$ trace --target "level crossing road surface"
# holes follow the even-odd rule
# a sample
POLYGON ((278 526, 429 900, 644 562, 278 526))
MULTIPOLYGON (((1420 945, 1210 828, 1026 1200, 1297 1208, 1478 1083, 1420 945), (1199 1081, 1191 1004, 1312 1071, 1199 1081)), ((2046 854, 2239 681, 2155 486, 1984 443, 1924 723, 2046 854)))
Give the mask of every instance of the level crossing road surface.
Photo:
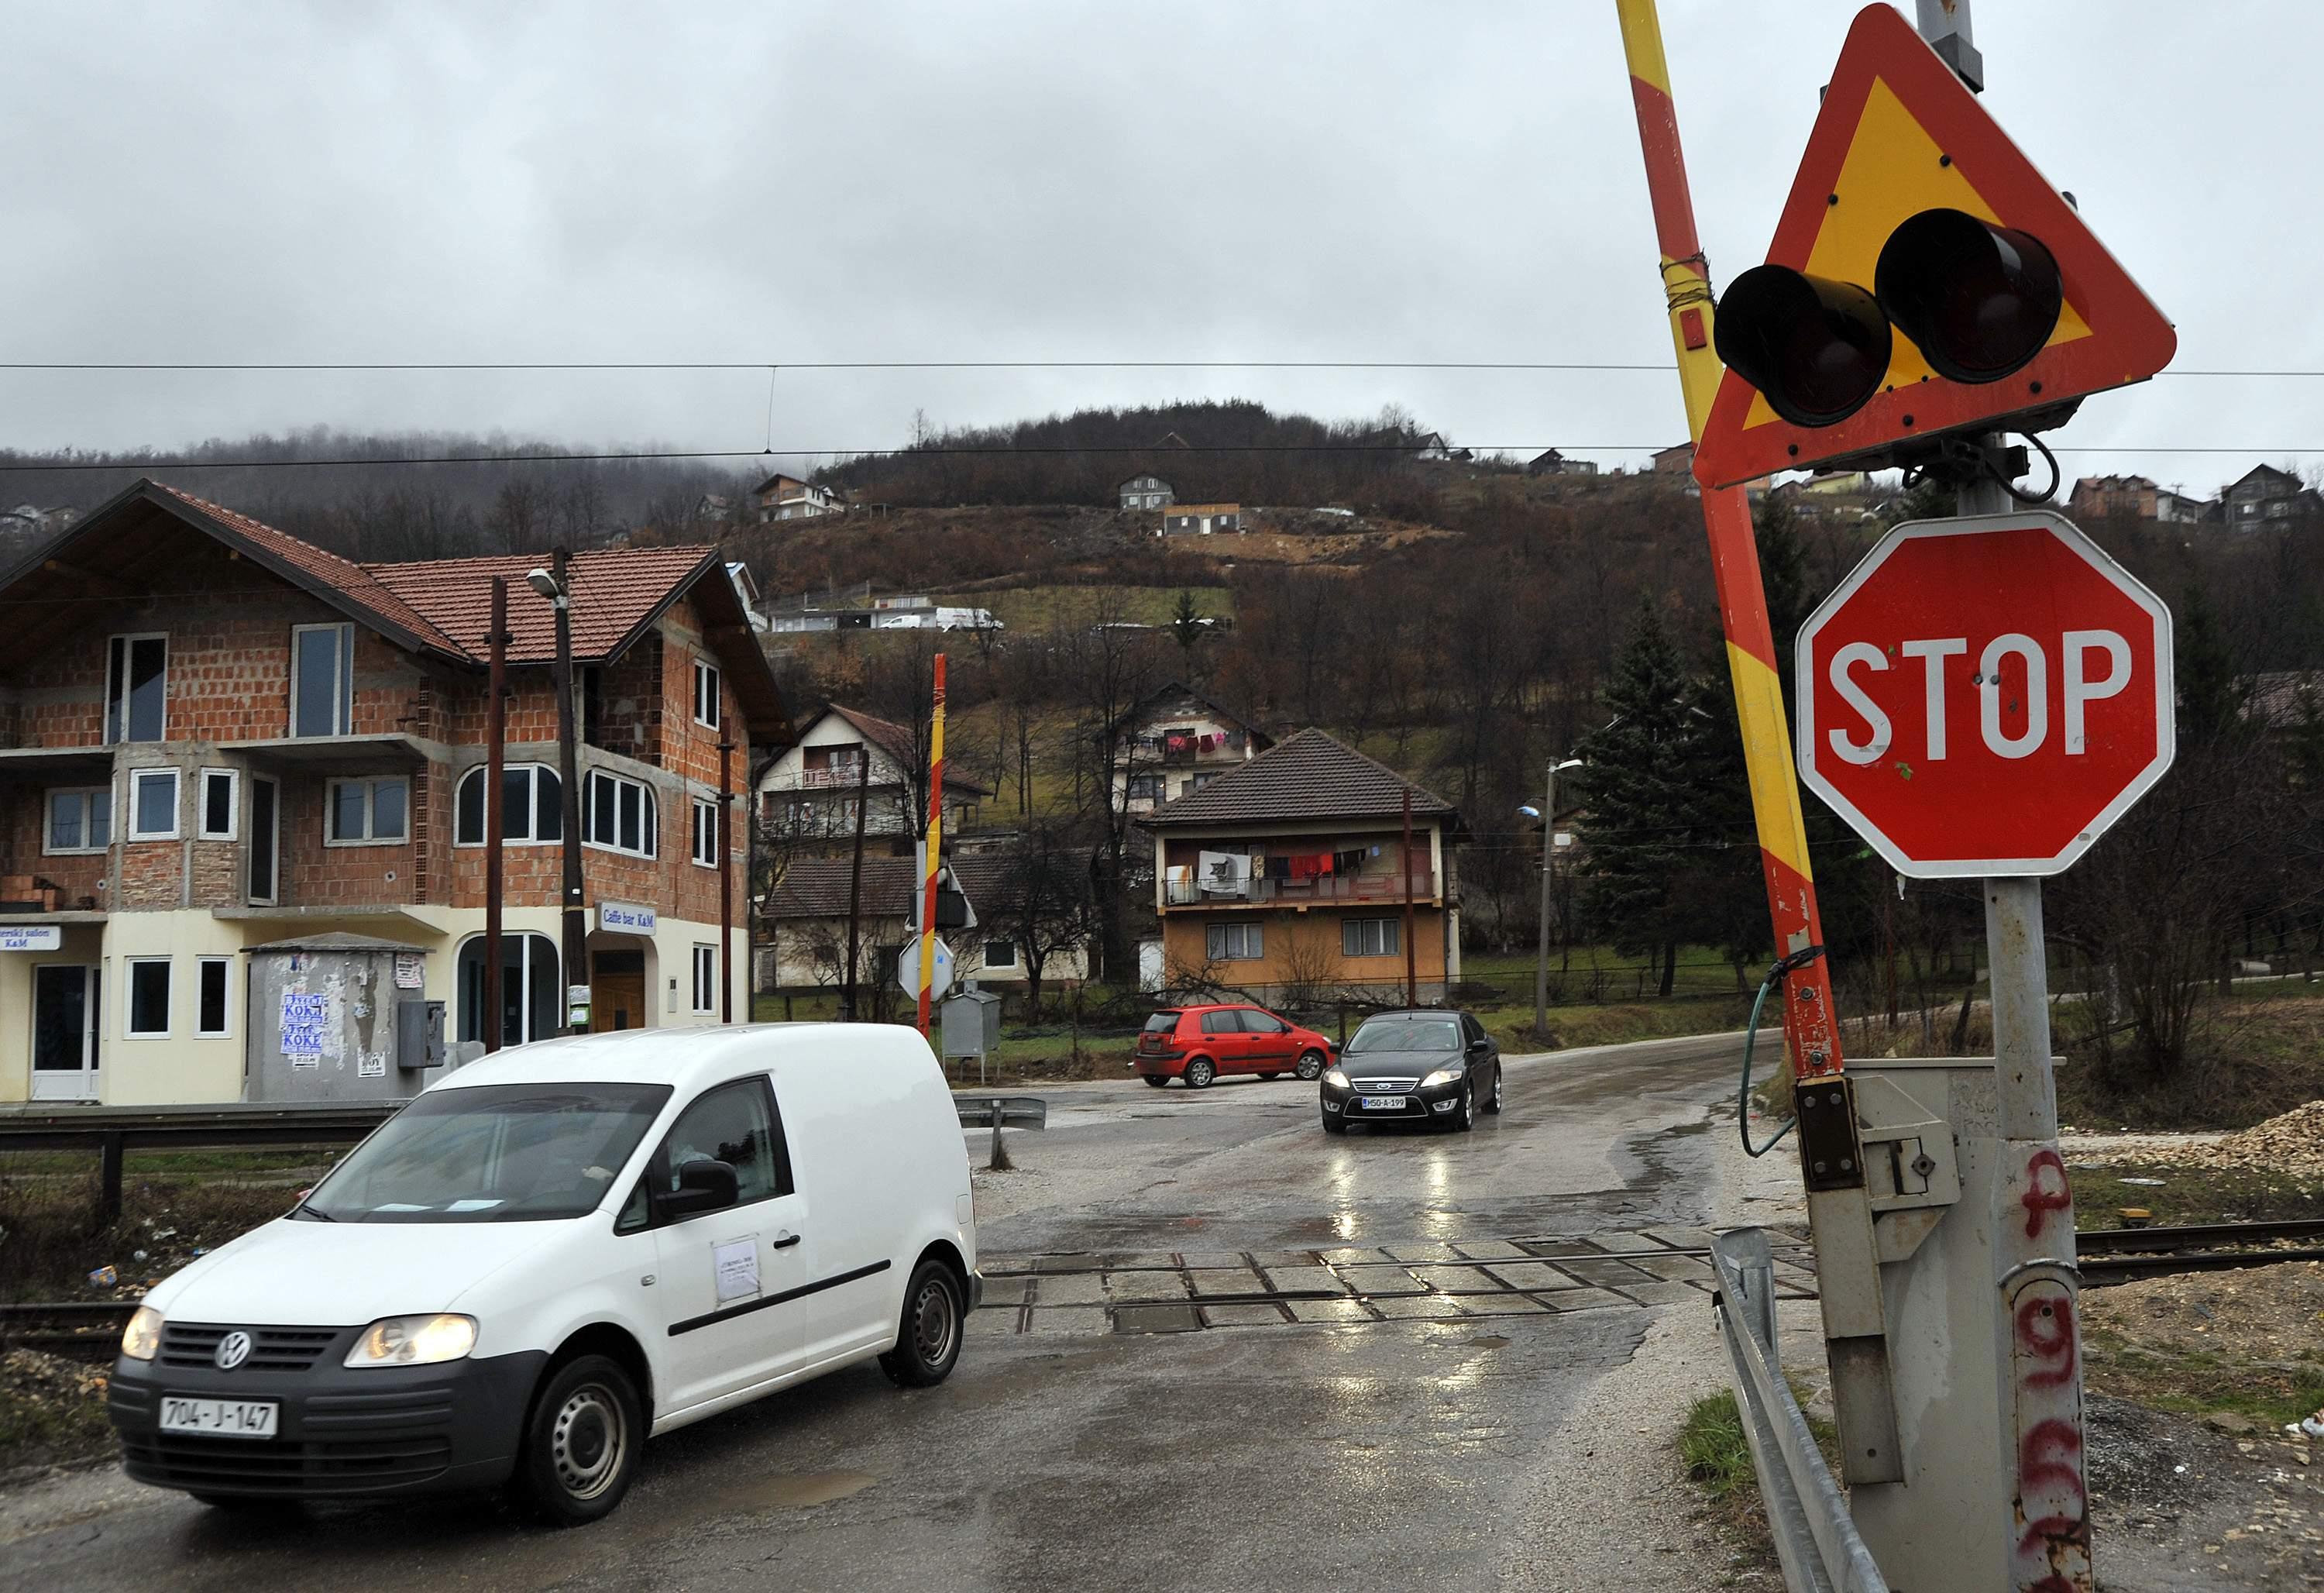
MULTIPOLYGON (((1580 1431, 1567 1419, 1597 1380, 1628 1362, 1658 1313, 1709 1311, 1700 1227, 1713 1212, 1711 1126, 1731 1094, 1740 1038, 1729 1035, 1509 1059, 1507 1110, 1468 1135, 1321 1131, 1313 1084, 1229 1079, 1204 1092, 1149 1089, 1131 1077, 1048 1088, 1049 1129, 1007 1135, 1019 1171, 978 1174, 980 1235, 991 1285, 952 1379, 933 1391, 899 1392, 871 1365, 835 1375, 656 1440, 621 1511, 596 1527, 553 1533, 483 1498, 317 1506, 280 1518, 226 1514, 97 1468, 0 1491, 0 1588, 53 1589, 481 1588, 709 1588, 773 1579, 793 1588, 1344 1588, 1351 1586, 1575 1588, 1554 1528, 1526 1506, 1533 1481, 1563 1452, 1604 1443, 1668 1444, 1671 1434, 1580 1431)), ((1602 1500, 1641 1519, 1637 1585, 1679 1586, 1680 1500, 1602 1500)), ((1813 1287, 1803 1265, 1788 1265, 1788 1292, 1813 1287)), ((965 1134, 981 1169, 990 1131, 965 1134)))

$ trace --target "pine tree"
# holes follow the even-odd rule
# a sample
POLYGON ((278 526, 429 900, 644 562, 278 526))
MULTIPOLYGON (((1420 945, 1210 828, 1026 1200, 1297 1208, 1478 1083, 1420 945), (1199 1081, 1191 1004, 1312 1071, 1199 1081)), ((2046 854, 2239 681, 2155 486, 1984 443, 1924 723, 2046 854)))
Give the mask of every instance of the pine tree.
POLYGON ((1676 943, 1690 916, 1678 881, 1690 822, 1687 807, 1695 687, 1650 597, 1642 602, 1606 695, 1610 722, 1582 739, 1578 751, 1586 766, 1578 778, 1591 818, 1584 873, 1591 918, 1621 954, 1654 954, 1664 963, 1664 990, 1669 991, 1676 943))
POLYGON ((1690 912, 1690 937, 1715 944, 1736 970, 1738 988, 1745 986, 1745 968, 1768 952, 1772 940, 1771 916, 1731 677, 1723 667, 1707 671, 1694 688, 1693 711, 1684 741, 1683 783, 1690 825, 1678 863, 1678 890, 1690 912))

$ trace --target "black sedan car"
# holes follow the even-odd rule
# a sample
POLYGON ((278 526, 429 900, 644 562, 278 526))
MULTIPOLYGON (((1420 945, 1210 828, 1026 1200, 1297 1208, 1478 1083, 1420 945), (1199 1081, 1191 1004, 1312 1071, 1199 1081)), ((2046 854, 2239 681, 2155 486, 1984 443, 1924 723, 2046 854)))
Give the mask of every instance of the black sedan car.
POLYGON ((1322 1074, 1321 1120, 1327 1134, 1342 1135, 1351 1122, 1430 1124, 1454 1131, 1469 1131, 1478 1112, 1499 1114, 1505 1094, 1499 1048, 1471 1014, 1440 1010, 1413 1010, 1372 1015, 1347 1042, 1337 1064, 1322 1074))

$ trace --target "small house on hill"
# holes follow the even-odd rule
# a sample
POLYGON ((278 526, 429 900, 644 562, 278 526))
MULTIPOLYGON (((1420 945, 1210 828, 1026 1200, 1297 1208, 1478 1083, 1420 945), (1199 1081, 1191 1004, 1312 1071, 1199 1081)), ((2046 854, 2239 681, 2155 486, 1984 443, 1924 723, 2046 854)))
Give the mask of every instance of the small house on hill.
POLYGON ((1246 529, 1240 505, 1234 504, 1175 505, 1164 514, 1161 535, 1201 535, 1240 533, 1246 529))
POLYGON ((756 517, 761 523, 820 517, 841 513, 841 505, 830 490, 778 471, 752 490, 756 517))
MULTIPOLYGON (((770 834, 803 847, 823 840, 844 846, 853 843, 859 794, 864 799, 863 828, 881 852, 899 847, 908 855, 912 838, 922 830, 925 743, 911 727, 833 703, 770 765, 757 785, 761 820, 770 834)), ((987 793, 982 786, 947 769, 945 783, 945 826, 948 834, 961 829, 987 793)))
POLYGON ((1154 511, 1167 509, 1175 500, 1175 493, 1169 483, 1150 473, 1131 477, 1117 485, 1119 508, 1124 511, 1154 511))
POLYGON ((1172 681, 1148 695, 1131 710, 1113 759, 1114 794, 1128 813, 1147 813, 1163 802, 1197 791, 1220 774, 1253 758, 1274 745, 1273 738, 1237 714, 1182 683, 1172 681))

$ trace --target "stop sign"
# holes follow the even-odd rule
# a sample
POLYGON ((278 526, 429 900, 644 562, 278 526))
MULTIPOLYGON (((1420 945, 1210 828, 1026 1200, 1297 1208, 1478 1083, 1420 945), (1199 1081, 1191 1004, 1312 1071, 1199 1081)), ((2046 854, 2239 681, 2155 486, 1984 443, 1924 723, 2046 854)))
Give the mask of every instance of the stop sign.
POLYGON ((1914 877, 2053 874, 2067 867, 2166 771, 2174 752, 2171 620, 2165 606, 2071 523, 2055 514, 2028 512, 1908 523, 1891 531, 1803 626, 1796 644, 1801 777, 1902 874, 1914 877))

